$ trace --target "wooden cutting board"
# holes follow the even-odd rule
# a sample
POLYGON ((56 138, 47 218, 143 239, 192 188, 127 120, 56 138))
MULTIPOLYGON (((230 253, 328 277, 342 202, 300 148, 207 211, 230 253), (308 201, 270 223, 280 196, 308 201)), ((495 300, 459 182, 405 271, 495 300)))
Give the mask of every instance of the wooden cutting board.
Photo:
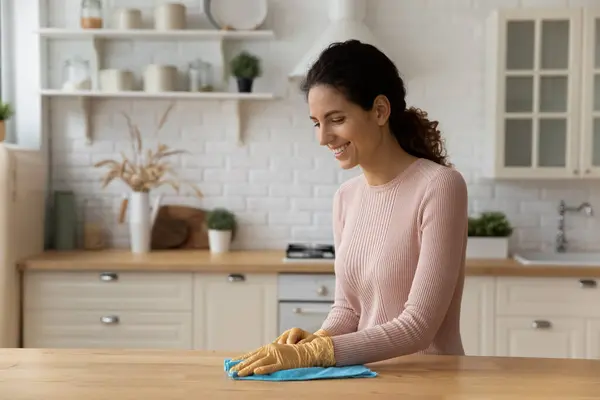
POLYGON ((205 227, 205 219, 206 211, 202 209, 193 207, 176 205, 164 205, 160 207, 152 232, 152 249, 209 249, 208 233, 205 227))

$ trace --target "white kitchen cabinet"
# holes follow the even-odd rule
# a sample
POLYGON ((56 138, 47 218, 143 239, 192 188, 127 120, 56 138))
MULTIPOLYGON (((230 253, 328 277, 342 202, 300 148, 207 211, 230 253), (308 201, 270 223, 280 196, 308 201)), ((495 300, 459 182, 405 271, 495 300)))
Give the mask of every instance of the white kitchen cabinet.
POLYGON ((192 273, 136 272, 66 272, 54 271, 48 272, 30 271, 25 274, 23 308, 23 347, 37 347, 104 348, 108 347, 129 348, 192 348, 192 273))
POLYGON ((244 352, 252 350, 272 341, 277 337, 278 318, 277 285, 277 274, 238 274, 216 273, 197 273, 194 277, 194 332, 193 345, 195 349, 223 351, 235 351, 244 352))
POLYGON ((495 339, 496 343, 495 356, 526 357, 569 358, 599 358, 598 351, 600 340, 600 307, 600 291, 598 279, 561 278, 505 277, 497 277, 496 282, 496 306, 495 339))
POLYGON ((490 356, 494 354, 494 325, 495 317, 494 312, 495 286, 494 277, 486 277, 468 276, 465 280, 465 284, 462 298, 460 327, 463 344, 466 355, 483 356, 490 356))
POLYGON ((496 356, 519 357, 564 358, 586 358, 586 341, 585 320, 580 318, 569 318, 557 317, 537 319, 533 317, 498 317, 496 321, 496 356))
POLYGON ((493 178, 600 178, 600 9, 569 8, 561 9, 527 8, 523 9, 499 9, 489 18, 488 25, 486 104, 488 112, 486 118, 488 137, 485 144, 489 155, 484 174, 493 178))

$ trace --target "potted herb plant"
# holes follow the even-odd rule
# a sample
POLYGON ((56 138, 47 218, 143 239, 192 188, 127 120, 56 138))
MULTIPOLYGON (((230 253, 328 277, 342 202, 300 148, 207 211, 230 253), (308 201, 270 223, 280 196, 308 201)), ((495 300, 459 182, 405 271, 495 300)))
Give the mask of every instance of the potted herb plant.
POLYGON ((206 219, 206 223, 208 231, 209 241, 209 246, 211 253, 221 253, 228 252, 237 226, 235 215, 230 211, 223 208, 217 208, 208 212, 206 219))
POLYGON ((258 57, 255 56, 246 51, 243 51, 231 60, 230 65, 232 75, 236 77, 239 92, 244 92, 248 93, 252 91, 254 79, 262 75, 262 70, 261 63, 258 57))
POLYGON ((4 141, 6 137, 6 126, 5 121, 9 119, 14 115, 14 111, 10 103, 5 103, 0 100, 0 142, 4 141))
POLYGON ((468 226, 467 258, 496 259, 508 258, 508 244, 509 238, 512 234, 513 228, 504 213, 495 211, 482 212, 479 217, 469 217, 468 226))

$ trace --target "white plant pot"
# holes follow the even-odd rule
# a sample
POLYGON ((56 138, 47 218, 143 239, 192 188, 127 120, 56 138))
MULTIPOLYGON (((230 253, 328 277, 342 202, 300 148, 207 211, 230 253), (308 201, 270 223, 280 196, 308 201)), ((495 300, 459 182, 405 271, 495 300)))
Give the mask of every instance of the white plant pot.
POLYGON ((151 215, 149 193, 145 192, 131 192, 129 200, 129 219, 130 241, 130 245, 132 253, 147 253, 150 251, 151 237, 151 215))
POLYGON ((232 235, 232 231, 212 230, 208 230, 209 240, 210 253, 221 253, 228 252, 230 248, 231 241, 232 235))
POLYGON ((467 258, 488 259, 503 259, 508 258, 508 249, 509 237, 468 237, 466 256, 467 258))

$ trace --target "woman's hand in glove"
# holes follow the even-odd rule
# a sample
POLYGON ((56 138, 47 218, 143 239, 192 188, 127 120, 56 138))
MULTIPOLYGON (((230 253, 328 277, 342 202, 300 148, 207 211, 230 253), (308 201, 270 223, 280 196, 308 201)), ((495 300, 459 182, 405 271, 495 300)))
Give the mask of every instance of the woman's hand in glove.
POLYGON ((326 336, 322 337, 317 337, 308 343, 291 345, 274 343, 264 346, 253 352, 240 363, 231 368, 231 372, 237 372, 237 375, 241 377, 253 374, 258 375, 269 374, 281 370, 312 367, 325 367, 334 366, 336 362, 334 354, 333 344, 330 337, 326 336))
MULTIPOLYGON (((313 334, 299 328, 291 328, 283 333, 270 344, 302 344, 308 343, 319 337, 330 336, 325 330, 319 330, 313 334)), ((251 351, 243 355, 233 359, 233 361, 243 361, 263 351, 263 348, 270 345, 269 344, 256 349, 251 351)))
POLYGON ((274 342, 280 344, 301 344, 310 342, 318 337, 326 336, 330 336, 327 332, 323 330, 319 330, 313 334, 302 329, 298 328, 291 328, 280 335, 274 342))

